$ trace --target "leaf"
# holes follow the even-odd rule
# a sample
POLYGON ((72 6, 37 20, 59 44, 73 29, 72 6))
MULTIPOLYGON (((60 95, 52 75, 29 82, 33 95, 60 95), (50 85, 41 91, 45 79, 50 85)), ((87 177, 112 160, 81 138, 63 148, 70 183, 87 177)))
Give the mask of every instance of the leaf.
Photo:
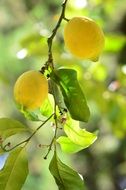
POLYGON ((19 133, 23 132, 27 132, 29 129, 24 125, 20 122, 16 120, 8 118, 0 118, 0 134, 1 138, 5 140, 6 138, 16 134, 19 133))
POLYGON ((38 115, 33 112, 32 112, 25 110, 23 111, 21 111, 24 115, 26 119, 33 121, 40 121, 40 120, 38 116, 38 115))
POLYGON ((50 95, 49 94, 48 99, 45 100, 40 109, 41 114, 44 116, 49 117, 53 112, 53 108, 51 102, 53 102, 52 95, 50 95))
POLYGON ((77 73, 75 70, 71 69, 58 69, 60 70, 53 71, 51 74, 51 78, 59 85, 63 95, 65 104, 69 111, 73 119, 82 121, 87 122, 89 118, 90 114, 89 109, 87 105, 85 97, 83 92, 78 82, 77 77, 77 73))
POLYGON ((25 181, 28 174, 28 162, 26 152, 24 148, 18 148, 10 153, 7 159, 3 168, 0 172, 0 189, 3 190, 8 190, 12 189, 13 190, 20 190, 22 187, 25 181))
POLYGON ((55 152, 53 157, 50 163, 49 168, 49 169, 51 173, 55 179, 56 183, 58 186, 59 190, 84 190, 84 182, 76 171, 74 171, 74 170, 63 163, 62 163, 56 154, 56 152, 55 152))
MULTIPOLYGON (((63 110, 61 109, 66 108, 63 98, 62 93, 59 87, 54 81, 50 79, 49 82, 49 89, 50 93, 54 96, 55 102, 59 109, 59 110, 63 110)), ((53 106, 54 108, 54 105, 53 106)))
POLYGON ((0 155, 5 153, 5 152, 0 146, 0 155))
POLYGON ((69 138, 65 136, 62 136, 58 138, 57 141, 60 145, 62 150, 67 153, 75 153, 85 148, 85 147, 78 145, 72 142, 69 138))
POLYGON ((115 53, 120 51, 126 42, 126 40, 125 36, 121 35, 118 35, 113 34, 106 36, 105 51, 110 52, 111 52, 115 53))
POLYGON ((96 134, 92 133, 89 132, 84 129, 81 129, 79 126, 79 122, 78 122, 74 120, 68 120, 68 121, 64 126, 64 130, 67 135, 72 142, 85 148, 89 147, 97 138, 96 134))

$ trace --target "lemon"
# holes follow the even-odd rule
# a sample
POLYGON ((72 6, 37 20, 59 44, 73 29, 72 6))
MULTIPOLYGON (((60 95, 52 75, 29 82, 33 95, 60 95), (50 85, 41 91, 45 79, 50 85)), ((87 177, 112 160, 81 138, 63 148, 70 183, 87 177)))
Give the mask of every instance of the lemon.
POLYGON ((74 17, 67 23, 65 28, 64 31, 64 38, 65 44, 69 51, 75 56, 82 59, 86 59, 95 60, 98 58, 104 47, 105 40, 103 32, 99 26, 92 20, 86 17, 74 17))
POLYGON ((26 72, 25 72, 20 76, 19 77, 16 82, 14 86, 14 95, 15 101, 26 109, 29 110, 33 110, 39 108, 47 97, 48 95, 48 83, 46 78, 43 74, 38 71, 31 70, 26 72))

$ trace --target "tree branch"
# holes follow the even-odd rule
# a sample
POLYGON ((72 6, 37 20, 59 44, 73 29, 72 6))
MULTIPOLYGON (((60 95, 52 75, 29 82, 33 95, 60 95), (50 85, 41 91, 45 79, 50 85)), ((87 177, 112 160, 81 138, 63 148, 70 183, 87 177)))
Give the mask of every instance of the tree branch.
MULTIPOLYGON (((53 70, 54 68, 53 58, 52 51, 52 46, 53 40, 56 35, 57 31, 60 26, 61 23, 63 19, 67 21, 68 21, 70 20, 65 17, 65 13, 66 5, 68 0, 65 0, 62 5, 62 9, 61 14, 57 23, 55 27, 52 32, 51 36, 47 39, 48 47, 48 59, 45 64, 45 68, 48 68, 50 65, 53 70)), ((43 66, 41 69, 42 73, 43 71, 43 66)))
POLYGON ((6 148, 8 144, 4 146, 3 147, 1 143, 1 146, 2 150, 6 152, 8 152, 23 144, 26 143, 25 146, 37 132, 37 131, 49 121, 54 114, 54 113, 44 121, 36 130, 32 133, 30 137, 29 137, 23 141, 17 144, 11 148, 10 149, 6 149, 6 148))

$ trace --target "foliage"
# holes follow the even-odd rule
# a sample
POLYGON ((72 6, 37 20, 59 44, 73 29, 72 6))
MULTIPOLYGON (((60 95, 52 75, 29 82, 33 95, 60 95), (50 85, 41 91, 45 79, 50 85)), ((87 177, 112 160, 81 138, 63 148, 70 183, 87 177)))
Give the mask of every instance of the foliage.
POLYGON ((56 152, 54 152, 54 155, 52 159, 49 167, 50 171, 54 177, 57 184, 59 188, 59 190, 67 190, 65 189, 70 190, 70 189, 77 190, 83 190, 84 186, 83 183, 83 179, 81 179, 81 178, 74 170, 67 166, 63 163, 60 160, 57 156, 56 152))
MULTIPOLYGON (((86 189, 103 190, 121 190, 126 188, 125 181, 126 170, 125 161, 126 157, 125 144, 126 128, 125 113, 125 87, 126 81, 125 77, 126 73, 125 46, 126 40, 123 28, 124 24, 121 26, 123 18, 124 6, 123 5, 124 1, 111 1, 93 0, 89 1, 86 7, 79 9, 74 5, 75 1, 70 0, 66 10, 66 14, 68 18, 78 15, 85 15, 94 19, 103 27, 106 34, 106 45, 103 55, 97 63, 92 63, 86 60, 85 61, 74 58, 64 49, 64 45, 62 37, 62 26, 64 29, 65 21, 62 24, 53 44, 53 54, 55 65, 55 73, 51 74, 52 83, 58 84, 58 90, 62 92, 57 98, 58 106, 57 111, 59 131, 56 142, 60 144, 62 150, 66 153, 77 153, 73 158, 74 165, 83 176, 86 176, 84 185, 86 189), (72 84, 76 83, 78 88, 82 91, 83 95, 85 110, 77 111, 78 105, 69 109, 68 102, 73 101, 75 97, 72 88, 72 94, 73 100, 69 99, 69 93, 66 93, 68 88, 67 82, 63 78, 69 75, 72 80, 72 84), (74 142, 80 132, 86 135, 85 140, 81 145, 74 142), (74 81, 72 78, 73 74, 68 74, 64 73, 64 68, 59 68, 60 66, 67 67, 68 72, 78 73, 74 81), (99 139, 88 149, 84 149, 93 143, 96 139, 96 133, 92 133, 87 131, 97 131, 99 128, 99 139), (70 115, 74 119, 88 121, 88 123, 80 123, 78 127, 78 121, 70 120, 70 115), (67 108, 71 115, 67 113, 61 108, 67 108), (86 111, 85 118, 81 115, 81 119, 78 116, 86 111), (89 117, 88 106, 90 109, 90 119, 89 117), (72 141, 70 133, 74 138, 72 141), (59 78, 56 81, 57 73, 59 78), (67 136, 63 135, 65 131, 67 136), (88 141, 88 135, 91 137, 88 141), (85 102, 85 96, 87 100, 85 102)), ((0 65, 1 111, 1 120, 5 119, 5 116, 15 117, 19 120, 24 118, 18 113, 13 104, 11 88, 19 74, 32 68, 39 70, 41 66, 45 64, 47 55, 48 48, 46 40, 57 21, 60 6, 58 1, 49 1, 44 2, 22 1, 27 3, 22 5, 21 1, 10 4, 6 0, 1 7, 2 11, 6 13, 7 17, 3 16, 3 23, 1 20, 0 50, 1 54, 0 59, 0 65), (11 8, 17 6, 18 3, 20 7, 26 6, 28 8, 20 10, 11 8), (7 24, 7 18, 9 18, 9 22, 7 24), (22 14, 21 18, 19 13, 22 14), (10 15, 12 15, 10 21, 10 15)), ((53 111, 55 102, 49 96, 50 102, 46 101, 44 106, 34 112, 30 112, 25 110, 20 110, 26 118, 30 127, 32 120, 35 125, 49 117, 53 111)), ((17 134, 21 134, 28 131, 28 127, 24 127, 16 130, 11 129, 11 132, 5 131, 0 132, 0 135, 8 134, 2 142, 1 154, 5 153, 4 147, 7 151, 12 148, 10 145, 10 136, 17 134)), ((41 183, 44 183, 43 176, 46 175, 42 168, 43 175, 36 188, 36 190, 49 189, 50 187, 45 188, 41 183)), ((35 156, 36 147, 32 146, 33 152, 29 144, 27 152, 33 160, 35 156)), ((48 129, 47 136, 42 135, 42 139, 47 139, 39 145, 44 149, 46 140, 51 138, 48 129)), ((55 131, 55 118, 52 116, 48 125, 55 131)), ((62 165, 57 155, 53 155, 53 164, 62 165)), ((39 169, 33 171, 34 179, 41 173, 39 169)), ((27 182, 22 188, 24 190, 34 188, 31 184, 26 189, 27 182)), ((13 119, 7 118, 9 120, 8 125, 2 125, 5 130, 13 119)), ((18 151, 18 147, 14 151, 10 151, 8 159, 14 152, 18 151)), ((55 178, 54 172, 57 172, 52 166, 51 172, 55 178)), ((29 169, 31 166, 31 161, 29 161, 29 169)), ((45 154, 43 149, 41 154, 45 154)), ((26 179, 22 179, 23 184, 26 179)), ((58 175, 58 184, 60 179, 58 175)), ((33 180, 33 176, 29 179, 33 180)), ((80 104, 80 99, 77 100, 80 104)), ((4 173, 6 169, 4 166, 4 173)), ((50 179, 49 176, 46 180, 50 179)), ((3 170, 0 172, 3 174, 3 170)), ((58 94, 56 90, 57 97, 58 94)), ((38 137, 36 132, 36 137, 38 137)), ((23 142, 27 143, 28 141, 23 142)))
POLYGON ((15 190, 20 189, 24 183, 28 174, 28 163, 27 156, 25 148, 17 148, 17 149, 11 152, 8 157, 4 167, 1 171, 0 174, 0 188, 4 190, 9 190, 11 188, 15 190), (16 178, 16 182, 15 184, 15 180, 16 178))

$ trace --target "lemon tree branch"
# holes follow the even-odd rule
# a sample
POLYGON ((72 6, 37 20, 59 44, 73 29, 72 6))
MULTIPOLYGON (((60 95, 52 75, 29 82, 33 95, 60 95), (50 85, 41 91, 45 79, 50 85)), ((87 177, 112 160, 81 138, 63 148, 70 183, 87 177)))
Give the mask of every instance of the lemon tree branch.
MULTIPOLYGON (((63 4, 62 5, 62 10, 58 21, 55 27, 52 32, 51 36, 47 39, 48 47, 48 60, 46 61, 45 68, 48 68, 50 65, 52 69, 54 69, 53 56, 52 52, 52 48, 53 40, 57 32, 58 28, 59 28, 61 23, 63 19, 67 21, 69 20, 65 17, 65 13, 66 5, 68 0, 64 0, 63 4)), ((42 73, 43 71, 43 66, 41 69, 42 73)))
POLYGON ((39 126, 38 127, 28 138, 17 144, 11 148, 7 149, 5 148, 9 145, 7 143, 4 147, 1 143, 1 147, 3 151, 8 152, 12 150, 25 143, 26 143, 25 146, 27 145, 27 144, 31 139, 37 132, 40 128, 46 124, 52 117, 54 114, 54 112, 51 116, 50 114, 50 117, 49 117, 39 126))
MULTIPOLYGON (((42 73, 46 68, 47 70, 49 66, 53 69, 54 69, 53 56, 52 50, 53 40, 56 35, 57 31, 59 28, 63 19, 67 21, 70 21, 65 17, 65 13, 66 5, 68 1, 69 0, 64 0, 63 5, 62 3, 62 8, 60 16, 58 21, 55 27, 52 32, 51 36, 47 39, 48 47, 48 59, 45 64, 44 70, 43 71, 43 66, 41 69, 42 73)), ((54 143, 54 148, 56 152, 56 135, 57 137, 58 124, 56 110, 57 105, 56 101, 55 92, 54 85, 52 85, 53 92, 52 92, 54 99, 55 104, 54 107, 54 115, 55 127, 55 131, 53 139, 52 139, 48 149, 47 153, 44 157, 44 159, 47 159, 47 157, 51 150, 54 143)))

